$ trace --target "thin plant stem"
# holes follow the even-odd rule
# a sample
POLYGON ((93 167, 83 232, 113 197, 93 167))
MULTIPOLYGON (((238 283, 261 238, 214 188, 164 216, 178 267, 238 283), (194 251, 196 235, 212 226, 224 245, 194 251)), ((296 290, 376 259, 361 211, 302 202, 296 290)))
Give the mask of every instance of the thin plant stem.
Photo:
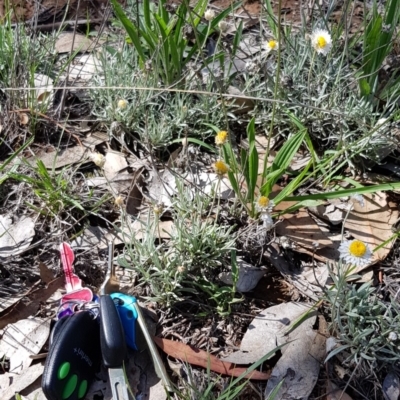
MULTIPOLYGON (((278 95, 279 83, 281 63, 281 18, 282 0, 279 0, 278 5, 278 25, 277 36, 278 46, 277 63, 277 67, 275 79, 274 94, 274 99, 277 99, 278 95)), ((273 133, 277 103, 273 101, 271 120, 268 138, 267 149, 264 157, 262 174, 261 187, 264 185, 265 173, 267 166, 267 162, 269 155, 270 144, 273 133)))

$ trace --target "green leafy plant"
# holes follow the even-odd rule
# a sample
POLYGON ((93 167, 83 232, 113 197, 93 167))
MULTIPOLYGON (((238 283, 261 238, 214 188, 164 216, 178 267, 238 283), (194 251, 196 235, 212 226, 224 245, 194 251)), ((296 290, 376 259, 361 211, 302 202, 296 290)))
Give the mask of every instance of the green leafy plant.
POLYGON ((182 76, 184 69, 188 63, 193 61, 193 57, 198 57, 204 46, 209 35, 215 31, 219 22, 240 5, 237 4, 224 11, 207 24, 201 22, 208 3, 207 0, 198 1, 192 10, 189 6, 187 1, 183 1, 177 9, 175 14, 171 15, 166 9, 166 0, 161 0, 157 7, 149 0, 144 0, 135 21, 130 20, 117 1, 112 0, 113 7, 117 17, 121 22, 138 54, 142 67, 152 68, 161 78, 164 84, 169 85, 177 82, 182 76))
MULTIPOLYGON (((247 130, 247 135, 249 146, 248 150, 241 148, 239 162, 230 142, 224 144, 222 150, 222 154, 225 161, 229 167, 228 176, 233 189, 238 199, 251 217, 255 217, 257 213, 255 205, 255 200, 257 192, 264 196, 268 197, 272 190, 273 185, 277 182, 286 171, 291 161, 305 139, 308 131, 305 128, 290 138, 282 147, 277 154, 271 166, 267 166, 268 152, 266 152, 263 162, 264 166, 263 171, 259 172, 259 155, 256 147, 255 134, 255 119, 253 118, 248 125, 247 130), (261 187, 258 187, 259 174, 261 177, 261 187), (246 188, 243 194, 243 187, 246 188)), ((289 188, 292 192, 300 184, 301 180, 294 180, 294 184, 289 188)), ((283 197, 289 194, 289 189, 280 195, 283 197)), ((306 169, 300 177, 303 178, 308 169, 306 169)))
POLYGON ((396 33, 396 28, 400 19, 400 10, 397 0, 390 0, 386 2, 384 16, 379 13, 376 0, 373 4, 371 16, 364 33, 363 44, 363 53, 361 70, 363 74, 359 80, 360 91, 362 96, 367 96, 377 94, 379 82, 379 72, 382 66, 383 61, 391 51, 393 47, 392 41, 396 33))
POLYGON ((90 193, 87 193, 79 195, 71 186, 71 181, 70 174, 67 174, 66 170, 58 172, 49 172, 41 160, 38 160, 36 168, 29 166, 29 171, 24 173, 11 171, 7 173, 7 177, 27 184, 40 202, 40 205, 25 200, 27 205, 41 214, 46 216, 48 215, 56 217, 62 212, 76 210, 81 214, 85 214, 89 212, 94 212, 111 196, 105 196, 95 202, 90 193))
POLYGON ((231 250, 231 260, 232 282, 232 286, 222 286, 207 279, 206 275, 202 276, 196 283, 195 281, 195 286, 199 287, 201 291, 205 292, 209 295, 209 299, 213 301, 216 304, 218 313, 223 316, 227 316, 231 314, 231 305, 242 301, 242 299, 236 297, 236 285, 238 281, 239 274, 236 256, 236 251, 231 250))

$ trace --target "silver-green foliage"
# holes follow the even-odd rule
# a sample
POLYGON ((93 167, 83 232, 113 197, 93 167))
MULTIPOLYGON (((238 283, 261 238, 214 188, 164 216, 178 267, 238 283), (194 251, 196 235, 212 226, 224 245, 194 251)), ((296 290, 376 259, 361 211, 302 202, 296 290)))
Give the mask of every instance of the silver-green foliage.
POLYGON ((220 265, 223 261, 229 255, 235 244, 235 236, 232 232, 232 227, 226 227, 207 220, 206 207, 210 200, 198 192, 185 188, 178 182, 178 193, 174 203, 173 217, 174 225, 168 241, 158 241, 162 227, 159 223, 158 217, 149 212, 147 221, 142 225, 140 237, 137 232, 132 232, 127 238, 124 256, 119 259, 120 265, 134 270, 138 273, 141 284, 150 288, 145 297, 166 304, 171 304, 175 301, 182 299, 185 294, 198 291, 202 288, 193 284, 199 275, 208 273, 214 268, 220 265))
MULTIPOLYGON (((376 106, 367 99, 360 97, 358 82, 358 71, 353 63, 357 60, 348 59, 348 53, 351 49, 346 48, 346 42, 338 39, 337 32, 332 31, 332 51, 326 56, 316 54, 305 29, 295 33, 287 28, 282 36, 279 79, 279 90, 275 99, 279 102, 276 107, 276 131, 285 137, 291 133, 293 127, 288 117, 288 111, 306 126, 311 137, 318 145, 319 150, 330 152, 334 151, 351 163, 362 158, 379 162, 387 148, 395 143, 395 139, 390 135, 390 129, 382 130, 376 135, 378 120, 386 115, 376 111, 376 106)), ((244 91, 260 98, 270 98, 274 95, 274 88, 278 67, 276 54, 272 53, 258 61, 259 72, 247 71, 244 91)), ((272 103, 259 102, 253 113, 256 119, 256 124, 268 130, 272 113, 272 103)), ((394 105, 386 104, 386 110, 392 109, 394 105)))
POLYGON ((340 346, 331 352, 328 358, 342 352, 345 364, 354 366, 376 365, 376 362, 394 364, 400 361, 399 349, 400 345, 400 308, 394 299, 384 301, 375 288, 368 282, 361 285, 348 283, 349 277, 348 273, 340 270, 338 275, 330 274, 334 280, 334 286, 325 294, 331 314, 331 331, 338 339, 340 346))
MULTIPOLYGON (((188 136, 203 139, 211 134, 211 130, 205 123, 220 124, 223 118, 218 100, 215 96, 208 96, 164 90, 160 90, 159 80, 152 70, 145 71, 139 67, 138 57, 133 48, 125 45, 119 52, 107 46, 99 55, 100 67, 98 72, 93 79, 94 89, 90 91, 94 114, 109 124, 116 122, 121 123, 132 137, 137 137, 145 145, 151 148, 161 148, 170 144, 172 140, 188 136), (118 100, 127 100, 126 108, 118 108, 118 100)), ((129 141, 129 137, 124 139, 129 141)))
POLYGON ((31 100, 26 91, 18 91, 19 88, 30 87, 34 86, 34 74, 40 73, 50 75, 53 73, 53 67, 57 54, 54 50, 55 39, 56 35, 44 35, 40 33, 29 33, 26 26, 22 23, 12 28, 10 20, 7 17, 4 23, 0 24, 0 88, 15 89, 7 93, 14 103, 22 108, 35 106, 37 102, 35 94, 31 100))

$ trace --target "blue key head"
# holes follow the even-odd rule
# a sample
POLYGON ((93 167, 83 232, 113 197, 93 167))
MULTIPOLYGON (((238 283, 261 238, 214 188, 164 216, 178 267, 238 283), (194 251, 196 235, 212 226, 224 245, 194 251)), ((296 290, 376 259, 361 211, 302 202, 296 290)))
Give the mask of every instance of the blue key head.
POLYGON ((138 350, 136 344, 136 322, 138 315, 136 310, 135 305, 137 301, 135 297, 131 296, 121 293, 114 293, 109 296, 113 299, 119 315, 124 329, 125 334, 126 342, 129 347, 134 350, 138 350))

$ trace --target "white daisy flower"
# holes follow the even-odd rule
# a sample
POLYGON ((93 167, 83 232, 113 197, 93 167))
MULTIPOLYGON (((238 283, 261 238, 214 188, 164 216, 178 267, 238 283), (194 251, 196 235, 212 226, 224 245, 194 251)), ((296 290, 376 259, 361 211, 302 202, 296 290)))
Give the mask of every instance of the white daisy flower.
POLYGON ((358 267, 366 266, 371 262, 372 258, 372 252, 364 242, 355 239, 350 241, 347 240, 343 241, 339 247, 340 257, 348 264, 358 267))
POLYGON ((331 36, 328 31, 321 29, 317 29, 312 33, 311 37, 311 41, 312 45, 316 51, 316 52, 320 54, 327 55, 331 49, 332 45, 332 40, 331 36))
POLYGON ((279 44, 277 40, 271 39, 272 40, 268 40, 263 43, 263 47, 265 51, 267 54, 271 52, 272 51, 277 51, 279 47, 279 44))
POLYGON ((270 213, 275 205, 274 202, 267 197, 265 196, 259 196, 255 203, 255 207, 258 213, 259 212, 265 212, 270 213))

